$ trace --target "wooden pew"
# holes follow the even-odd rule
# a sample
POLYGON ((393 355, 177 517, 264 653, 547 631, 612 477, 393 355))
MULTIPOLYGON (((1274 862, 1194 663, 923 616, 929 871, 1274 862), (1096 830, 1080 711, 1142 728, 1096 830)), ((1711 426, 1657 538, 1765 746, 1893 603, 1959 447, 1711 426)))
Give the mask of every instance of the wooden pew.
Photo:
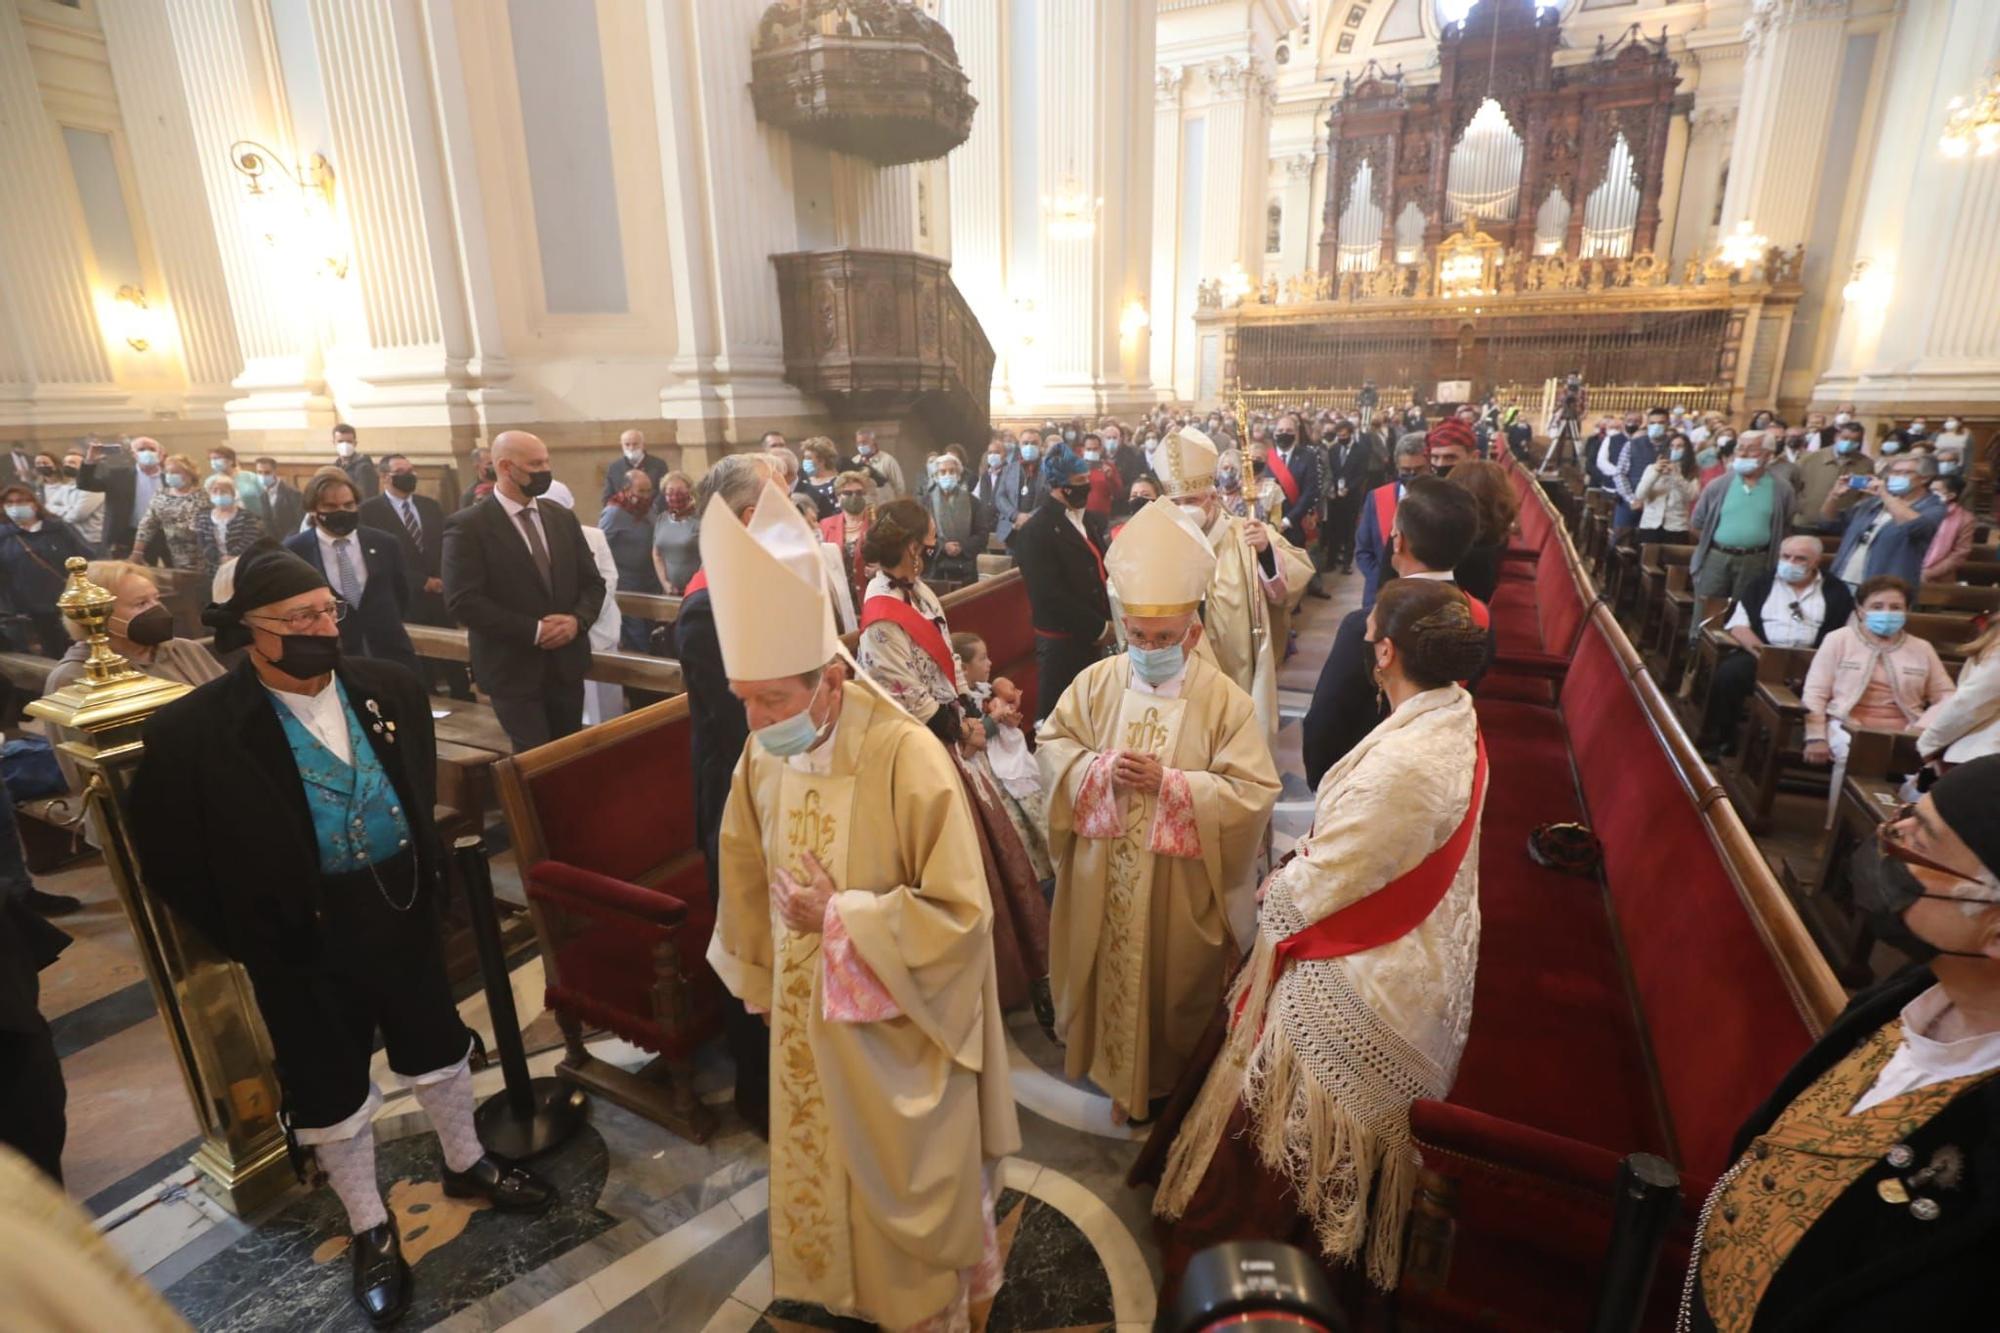
POLYGON ((1720 775, 1746 826, 1756 833, 1767 830, 1780 776, 1786 762, 1799 762, 1804 709, 1799 695, 1816 649, 1782 648, 1766 645, 1757 653, 1757 676, 1735 765, 1725 768, 1720 775))
POLYGON ((1876 939, 1867 920, 1854 905, 1848 868, 1853 854, 1875 837, 1881 824, 1891 819, 1902 804, 1901 780, 1921 766, 1914 734, 1859 730, 1853 732, 1842 790, 1814 884, 1795 895, 1801 915, 1844 984, 1857 989, 1876 981, 1869 959, 1876 939))
POLYGON ((1643 644, 1652 641, 1663 615, 1668 571, 1677 567, 1685 571, 1690 564, 1695 547, 1689 546, 1672 546, 1653 544, 1642 550, 1638 572, 1637 604, 1631 613, 1637 632, 1631 635, 1635 642, 1643 644))
MULTIPOLYGON (((664 694, 683 693, 684 687, 679 664, 672 659, 612 650, 591 653, 592 664, 586 674, 588 680, 631 686, 664 694)), ((406 626, 419 657, 459 662, 470 662, 468 633, 462 629, 412 625, 406 626)))
POLYGON ((1668 566, 1656 630, 1648 650, 1648 658, 1663 689, 1672 692, 1678 689, 1689 651, 1691 623, 1696 611, 1697 602, 1692 589, 1692 577, 1685 566, 1668 566))
POLYGON ((1972 586, 1954 583, 1925 583, 1919 586, 1915 607, 1917 611, 1943 611, 1969 613, 1991 613, 2000 610, 2000 586, 1972 586))

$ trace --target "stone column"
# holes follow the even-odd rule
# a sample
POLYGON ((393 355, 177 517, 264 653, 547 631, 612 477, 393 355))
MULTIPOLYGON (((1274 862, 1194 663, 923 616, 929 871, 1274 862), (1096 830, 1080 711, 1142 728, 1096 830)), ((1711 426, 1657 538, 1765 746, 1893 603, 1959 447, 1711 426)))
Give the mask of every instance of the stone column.
POLYGON ((2000 317, 1991 296, 2000 286, 2000 252, 1992 243, 2000 231, 2000 157, 1946 157, 1938 147, 1950 97, 1972 95, 1982 83, 1989 54, 2000 47, 2000 8, 1983 0, 1942 0, 1933 6, 1913 7, 1900 16, 1876 146, 1861 196, 1864 205, 1853 250, 1860 282, 1844 304, 1831 366, 1813 389, 1814 402, 1854 401, 1864 406, 1904 409, 1915 402, 1986 413, 2000 406, 2000 317))
POLYGON ((1689 122, 1671 238, 1671 256, 1677 272, 1688 258, 1706 256, 1719 240, 1713 221, 1738 114, 1734 103, 1697 107, 1689 122))
POLYGON ((27 423, 114 419, 126 413, 129 396, 116 385, 96 317, 83 244, 70 213, 68 192, 53 187, 71 177, 59 134, 44 109, 25 33, 14 4, 0 4, 0 180, 11 182, 4 211, 0 211, 0 418, 27 423))
POLYGON ((1009 401, 1009 378, 1018 335, 1009 288, 1008 243, 1007 132, 1010 91, 1005 77, 1006 7, 987 0, 941 0, 938 17, 953 37, 960 64, 979 103, 968 140, 947 157, 948 199, 931 201, 934 208, 948 208, 953 280, 980 322, 997 356, 991 397, 996 405, 1009 401))
POLYGON ((220 417, 246 364, 224 271, 216 223, 210 212, 185 89, 163 0, 130 0, 98 9, 145 221, 166 289, 147 296, 172 314, 187 379, 185 411, 189 417, 220 417))
POLYGON ((1823 154, 1805 147, 1824 144, 1836 97, 1848 0, 1757 0, 1745 25, 1746 54, 1742 100, 1730 160, 1730 174, 1723 207, 1721 234, 1727 236, 1744 220, 1773 244, 1788 247, 1806 240, 1819 201, 1817 197, 1823 154))
POLYGON ((749 91, 750 63, 760 6, 753 4, 689 4, 682 0, 646 0, 668 229, 679 328, 670 381, 661 391, 662 414, 675 422, 685 461, 701 468, 713 451, 753 442, 765 428, 794 430, 819 413, 799 391, 785 383, 782 333, 775 271, 768 256, 798 250, 798 227, 791 205, 790 147, 786 135, 757 121, 749 91))
POLYGON ((1154 109, 1152 267, 1150 313, 1151 380, 1164 389, 1173 384, 1177 344, 1192 337, 1192 310, 1180 308, 1178 285, 1180 246, 1189 239, 1181 235, 1185 183, 1181 180, 1183 95, 1187 80, 1185 69, 1163 66, 1156 68, 1154 109))
POLYGON ((1207 109, 1207 181, 1204 188, 1200 271, 1203 279, 1220 277, 1238 263, 1255 279, 1261 278, 1271 81, 1259 58, 1227 56, 1202 67, 1210 97, 1207 109))
POLYGON ((179 71, 199 179, 206 200, 243 366, 233 383, 240 396, 225 404, 231 431, 274 431, 322 440, 333 418, 331 401, 326 397, 311 314, 316 305, 313 281, 291 264, 289 251, 266 243, 250 212, 245 179, 235 168, 229 150, 239 140, 255 140, 281 153, 289 152, 290 137, 281 129, 273 102, 273 83, 256 6, 249 0, 163 0, 173 59, 179 71))

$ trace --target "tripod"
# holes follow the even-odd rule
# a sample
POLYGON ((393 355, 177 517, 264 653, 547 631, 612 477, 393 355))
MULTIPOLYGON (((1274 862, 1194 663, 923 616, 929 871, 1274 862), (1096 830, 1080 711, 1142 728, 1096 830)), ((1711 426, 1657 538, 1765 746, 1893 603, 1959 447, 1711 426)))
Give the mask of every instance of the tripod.
POLYGON ((1547 450, 1538 468, 1538 473, 1546 475, 1558 470, 1565 461, 1580 465, 1580 417, 1574 408, 1565 406, 1547 450))

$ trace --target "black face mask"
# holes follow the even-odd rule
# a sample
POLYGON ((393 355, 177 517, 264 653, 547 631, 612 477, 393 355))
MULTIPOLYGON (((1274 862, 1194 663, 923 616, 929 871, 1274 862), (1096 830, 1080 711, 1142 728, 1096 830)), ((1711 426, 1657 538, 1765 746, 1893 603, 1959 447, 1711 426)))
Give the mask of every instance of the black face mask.
POLYGON ((278 657, 265 659, 279 670, 295 679, 307 680, 333 671, 341 658, 341 643, 339 635, 283 634, 277 636, 282 647, 278 657))
POLYGON ((1293 446, 1297 438, 1296 433, 1291 431, 1277 431, 1272 438, 1280 448, 1288 450, 1293 446))
POLYGON ((115 631, 134 644, 147 647, 156 646, 175 637, 173 615, 164 605, 156 605, 131 618, 122 631, 115 631))
POLYGON ((1907 924, 1903 916, 1920 898, 1950 896, 1931 894, 1903 862, 1885 853, 1879 841, 1871 841, 1856 850, 1849 862, 1851 897, 1857 909, 1864 913, 1875 937, 1910 956, 1919 965, 1942 955, 1983 958, 1984 954, 1942 949, 1916 934, 1907 924))
POLYGON ((1435 475, 1441 478, 1447 477, 1450 473, 1455 465, 1451 464, 1439 464, 1433 466, 1433 471, 1435 475))
POLYGON ((352 535, 358 527, 358 512, 350 510, 323 511, 314 517, 322 530, 335 537, 344 537, 352 535))
POLYGON ((392 488, 405 495, 411 494, 417 489, 418 479, 415 473, 398 473, 390 476, 389 483, 392 488))
POLYGON ((1062 488, 1062 494, 1069 505, 1073 508, 1081 508, 1087 503, 1090 493, 1090 487, 1087 481, 1083 483, 1067 485, 1062 488))
POLYGON ((524 494, 532 498, 541 496, 547 492, 553 480, 552 470, 545 470, 527 472, 527 480, 517 483, 524 494))
POLYGON ((1338 439, 1337 433, 1331 428, 1327 428, 1321 432, 1321 439, 1322 443, 1335 443, 1338 439))
POLYGON ((1399 470, 1397 474, 1397 480, 1399 484, 1406 486, 1425 474, 1421 472, 1414 472, 1406 473, 1399 470))

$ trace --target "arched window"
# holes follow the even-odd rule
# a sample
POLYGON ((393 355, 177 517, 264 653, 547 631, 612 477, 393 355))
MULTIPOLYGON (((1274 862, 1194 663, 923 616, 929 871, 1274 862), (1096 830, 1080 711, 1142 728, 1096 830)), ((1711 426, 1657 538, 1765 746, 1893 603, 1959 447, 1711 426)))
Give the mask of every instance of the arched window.
POLYGON ((1524 146, 1499 103, 1490 97, 1483 101, 1450 154, 1446 193, 1446 221, 1456 223, 1469 213, 1483 220, 1511 221, 1517 212, 1524 146))
POLYGON ((1279 254, 1282 249, 1283 215, 1283 206, 1281 200, 1274 198, 1267 204, 1267 215, 1266 254, 1279 254))

